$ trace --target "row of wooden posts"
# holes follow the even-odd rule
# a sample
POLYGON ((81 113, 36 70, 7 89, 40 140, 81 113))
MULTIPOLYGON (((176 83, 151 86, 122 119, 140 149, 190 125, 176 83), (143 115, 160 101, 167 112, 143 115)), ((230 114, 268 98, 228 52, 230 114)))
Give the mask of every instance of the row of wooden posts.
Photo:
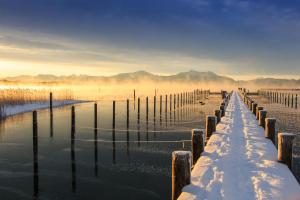
POLYGON ((222 103, 220 105, 219 109, 215 110, 215 115, 210 115, 206 116, 205 130, 199 129, 192 129, 191 134, 191 143, 192 151, 174 151, 172 154, 172 200, 176 200, 180 195, 182 191, 183 187, 191 183, 191 171, 194 165, 200 157, 202 153, 207 142, 211 136, 216 130, 216 125, 221 121, 221 117, 225 116, 225 111, 229 101, 231 94, 227 95, 225 91, 222 91, 222 95, 223 99, 222 103))
POLYGON ((258 94, 266 98, 268 98, 271 102, 276 103, 282 104, 288 107, 294 108, 297 109, 298 107, 298 96, 297 94, 285 93, 280 92, 276 91, 260 90, 259 89, 258 94))
MULTIPOLYGON (((276 119, 274 118, 267 117, 267 110, 260 106, 251 98, 246 95, 245 93, 241 93, 244 99, 245 104, 247 105, 249 109, 256 117, 259 123, 259 125, 263 127, 265 132, 265 137, 269 139, 273 142, 274 145, 276 145, 276 140, 275 142, 276 134, 276 119)), ((292 170, 292 165, 293 157, 292 159, 293 149, 293 141, 295 137, 295 135, 291 133, 283 133, 279 132, 277 136, 278 142, 277 141, 278 155, 278 161, 285 164, 292 170)))
MULTIPOLYGON (((170 113, 174 109, 190 104, 194 104, 199 100, 199 96, 206 98, 209 96, 210 90, 198 90, 198 89, 191 92, 187 92, 178 94, 170 95, 165 95, 165 111, 167 115, 168 109, 168 99, 169 101, 169 107, 170 113)), ((39 183, 38 168, 38 128, 37 111, 33 111, 33 121, 32 119, 33 127, 33 146, 34 182, 34 196, 38 195, 39 188, 38 187, 39 183)), ((75 175, 76 168, 75 163, 75 150, 74 152, 75 145, 76 115, 75 110, 75 106, 71 106, 71 148, 72 170, 72 188, 74 192, 76 188, 75 175)), ((112 127, 113 145, 115 145, 115 138, 116 118, 116 101, 113 101, 112 110, 112 127)), ((53 95, 52 91, 49 95, 50 122, 51 138, 53 135, 53 95)), ((96 102, 94 105, 94 127, 96 132, 98 125, 98 106, 96 102)), ((129 121, 130 117, 129 114, 129 105, 130 101, 127 98, 126 105, 126 120, 127 130, 129 127, 129 121)), ((138 119, 138 125, 140 122, 140 117, 141 109, 140 102, 140 97, 138 97, 138 113, 137 111, 138 119)), ((148 122, 149 106, 149 99, 150 98, 146 97, 146 119, 148 122)), ((163 97, 164 96, 160 95, 159 108, 160 115, 162 115, 162 102, 163 97)), ((155 95, 153 99, 154 107, 154 118, 155 120, 157 104, 155 95)), ((134 106, 135 104, 135 90, 134 92, 134 106)), ((115 153, 113 153, 113 157, 115 157, 115 153)))

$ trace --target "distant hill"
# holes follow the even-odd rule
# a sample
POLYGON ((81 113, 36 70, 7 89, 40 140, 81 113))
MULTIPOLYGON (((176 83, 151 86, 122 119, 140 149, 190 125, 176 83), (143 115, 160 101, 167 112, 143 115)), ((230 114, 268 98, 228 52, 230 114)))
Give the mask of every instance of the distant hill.
POLYGON ((64 83, 66 84, 71 83, 73 84, 80 83, 111 82, 113 83, 118 82, 118 83, 133 82, 151 81, 158 82, 175 82, 207 84, 215 84, 219 85, 222 84, 231 85, 235 87, 239 86, 248 87, 270 88, 271 87, 275 88, 290 87, 300 88, 300 79, 297 80, 293 79, 286 79, 264 78, 255 79, 247 81, 237 81, 231 78, 224 76, 219 75, 213 72, 200 72, 193 70, 186 72, 182 72, 177 74, 165 76, 157 75, 144 71, 140 71, 129 73, 122 73, 117 75, 111 76, 99 76, 79 75, 61 76, 49 75, 45 74, 34 76, 22 75, 24 76, 8 77, 2 80, 2 82, 9 82, 36 83, 55 84, 64 83))

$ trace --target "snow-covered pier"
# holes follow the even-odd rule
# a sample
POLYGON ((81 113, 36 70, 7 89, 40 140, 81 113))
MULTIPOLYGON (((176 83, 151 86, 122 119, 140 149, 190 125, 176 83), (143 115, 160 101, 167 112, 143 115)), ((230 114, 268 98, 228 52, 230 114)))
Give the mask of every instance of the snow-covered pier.
POLYGON ((291 200, 300 199, 300 188, 299 184, 287 165, 278 162, 277 150, 272 141, 265 138, 263 126, 260 127, 256 118, 243 102, 237 92, 233 92, 227 107, 225 115, 218 124, 216 128, 216 132, 212 134, 203 151, 193 168, 191 175, 190 184, 184 187, 181 194, 178 199, 182 200, 201 199, 212 199, 210 200, 225 199, 233 200, 236 199, 248 200, 257 199, 293 199, 291 200))

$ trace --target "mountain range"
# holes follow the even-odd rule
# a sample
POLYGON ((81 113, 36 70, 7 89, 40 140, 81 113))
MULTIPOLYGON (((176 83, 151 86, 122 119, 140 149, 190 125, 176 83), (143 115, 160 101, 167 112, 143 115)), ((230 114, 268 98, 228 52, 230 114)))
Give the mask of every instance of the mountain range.
POLYGON ((182 82, 186 83, 191 82, 191 83, 214 84, 228 84, 236 86, 241 85, 261 87, 296 87, 296 88, 300 87, 300 79, 287 79, 265 78, 261 78, 245 81, 237 81, 231 78, 224 76, 219 75, 213 72, 201 72, 193 70, 187 72, 183 72, 173 75, 161 76, 163 75, 157 75, 144 71, 140 71, 129 73, 123 73, 112 76, 100 76, 78 75, 62 76, 48 75, 44 74, 35 76, 23 75, 21 76, 9 77, 2 79, 2 82, 20 82, 24 83, 28 82, 33 83, 49 83, 47 84, 56 83, 56 84, 63 83, 79 83, 86 82, 84 83, 105 82, 116 82, 120 83, 129 82, 140 82, 144 81, 165 82, 182 82))

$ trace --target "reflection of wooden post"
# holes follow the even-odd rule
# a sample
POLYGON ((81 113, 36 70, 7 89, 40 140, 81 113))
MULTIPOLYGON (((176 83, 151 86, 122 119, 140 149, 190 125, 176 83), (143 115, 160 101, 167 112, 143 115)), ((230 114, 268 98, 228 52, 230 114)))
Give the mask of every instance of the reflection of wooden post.
POLYGON ((216 130, 216 117, 214 116, 209 115, 207 116, 206 117, 206 141, 208 141, 211 136, 216 130))
POLYGON ((192 148, 193 160, 193 164, 195 164, 201 155, 201 154, 204 150, 204 132, 202 130, 198 129, 193 129, 192 132, 192 148))
POLYGON ((265 120, 267 116, 267 111, 265 110, 260 110, 259 113, 259 125, 263 127, 264 129, 265 127, 265 120))
POLYGON ((274 118, 266 118, 265 121, 265 137, 269 139, 273 142, 274 145, 275 143, 275 129, 276 119, 274 118))
POLYGON ((293 150, 293 141, 295 137, 295 135, 290 133, 279 133, 278 136, 278 161, 284 163, 291 169, 292 169, 292 164, 293 156, 292 158, 293 150))
POLYGON ((172 200, 178 200, 176 199, 180 196, 183 187, 191 183, 191 161, 192 157, 191 156, 191 152, 187 151, 176 151, 172 153, 172 200))

